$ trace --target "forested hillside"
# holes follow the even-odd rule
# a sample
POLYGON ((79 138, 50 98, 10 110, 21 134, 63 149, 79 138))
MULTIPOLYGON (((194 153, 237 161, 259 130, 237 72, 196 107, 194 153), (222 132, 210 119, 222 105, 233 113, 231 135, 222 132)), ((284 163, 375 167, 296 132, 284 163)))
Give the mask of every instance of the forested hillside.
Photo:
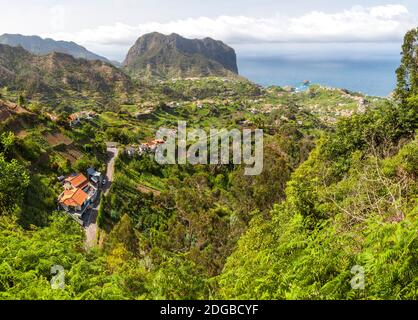
MULTIPOLYGON (((75 126, 69 126, 60 109, 56 114, 53 105, 16 84, 15 79, 7 70, 0 71, 12 78, 1 78, 0 107, 0 299, 418 299, 418 275, 418 64, 416 60, 418 30, 412 30, 406 35, 402 53, 402 63, 397 73, 398 85, 393 99, 385 99, 313 85, 305 92, 289 92, 279 87, 264 88, 241 79, 204 78, 196 80, 172 80, 152 83, 130 82, 128 76, 117 73, 120 83, 127 81, 137 96, 112 99, 111 106, 100 107, 102 87, 98 84, 98 94, 87 101, 73 96, 65 113, 93 108, 98 115, 75 126), (183 119, 192 128, 262 128, 264 132, 264 169, 260 176, 244 176, 242 165, 159 165, 153 157, 128 154, 128 148, 153 139, 158 127, 174 128, 183 119), (94 248, 86 247, 84 230, 65 212, 56 210, 56 199, 61 191, 57 176, 84 171, 91 166, 104 171, 106 164, 106 143, 117 142, 121 151, 115 162, 115 175, 109 191, 101 197, 97 220, 99 228, 94 248), (61 265, 65 271, 65 288, 51 288, 51 267, 61 265), (355 266, 364 269, 365 285, 361 291, 350 286, 355 266)), ((72 68, 60 63, 60 69, 69 80, 73 71, 83 74, 87 64, 66 56, 72 68)), ((114 80, 94 76, 92 82, 74 81, 85 85, 85 91, 92 90, 99 79, 114 88, 114 80)), ((93 69, 110 76, 116 71, 110 65, 92 62, 93 69)), ((77 89, 71 82, 63 82, 63 92, 77 89)), ((41 84, 44 78, 51 80, 51 73, 38 72, 41 84)), ((42 58, 51 62, 56 61, 53 55, 42 58)), ((7 51, 12 49, 0 46, 0 50, 7 51)), ((45 94, 38 85, 39 95, 45 94)))
POLYGON ((16 47, 0 44, 0 86, 13 90, 25 92, 26 97, 41 100, 45 103, 49 103, 55 107, 62 105, 67 106, 73 104, 77 101, 96 101, 102 105, 106 103, 110 104, 114 100, 124 100, 131 93, 132 85, 131 79, 121 71, 109 63, 97 60, 93 61, 82 59, 77 59, 70 55, 58 52, 53 52, 46 55, 36 55, 28 52, 21 47, 16 47))
POLYGON ((334 132, 320 137, 308 160, 296 169, 286 187, 286 200, 274 207, 268 219, 257 217, 252 220, 246 233, 240 238, 236 251, 229 257, 222 273, 218 278, 219 290, 215 296, 220 298, 265 299, 417 299, 418 270, 417 205, 418 143, 416 132, 418 123, 417 84, 417 29, 406 34, 402 62, 398 72, 398 85, 396 93, 399 104, 391 103, 374 110, 339 121, 334 132), (352 266, 361 266, 365 273, 365 290, 354 290, 350 285, 352 266))

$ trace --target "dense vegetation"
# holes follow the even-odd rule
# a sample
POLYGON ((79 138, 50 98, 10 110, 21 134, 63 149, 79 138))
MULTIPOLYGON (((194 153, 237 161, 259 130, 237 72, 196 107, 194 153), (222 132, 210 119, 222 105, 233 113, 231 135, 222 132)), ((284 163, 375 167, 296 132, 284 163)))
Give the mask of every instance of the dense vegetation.
MULTIPOLYGON (((140 100, 111 104, 94 119, 72 129, 60 120, 53 122, 47 116, 52 106, 13 88, 1 90, 0 102, 5 120, 1 122, 0 156, 0 299, 200 299, 204 298, 241 299, 418 299, 418 183, 418 136, 417 29, 406 34, 395 97, 391 100, 364 96, 346 91, 313 86, 306 92, 290 93, 279 87, 262 88, 242 80, 227 81, 215 78, 140 84, 140 100), (56 175, 85 170, 90 164, 103 171, 106 157, 105 141, 114 140, 125 146, 152 139, 155 129, 161 126, 175 127, 178 120, 186 120, 191 127, 264 128, 264 173, 254 177, 243 176, 243 167, 230 164, 221 166, 159 165, 151 157, 121 154, 116 163, 116 176, 109 194, 102 197, 98 219, 100 230, 99 245, 91 250, 85 249, 83 229, 64 213, 55 211, 55 200, 60 190, 56 175), (61 265, 65 271, 65 289, 57 290, 51 288, 51 267, 61 265), (365 285, 363 291, 350 286, 356 266, 364 271, 365 285)), ((83 109, 81 101, 78 105, 71 105, 68 112, 83 109)))

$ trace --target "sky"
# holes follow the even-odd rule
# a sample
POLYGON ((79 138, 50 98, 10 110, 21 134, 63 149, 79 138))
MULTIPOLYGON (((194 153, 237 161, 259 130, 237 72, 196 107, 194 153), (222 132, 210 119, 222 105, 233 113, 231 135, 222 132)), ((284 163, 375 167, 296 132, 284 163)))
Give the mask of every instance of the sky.
POLYGON ((360 0, 333 1, 327 0, 310 1, 306 0, 281 1, 273 0, 213 0, 209 1, 175 0, 156 0, 150 1, 136 0, 70 0, 21 0, 13 2, 0 0, 1 13, 0 26, 0 33, 18 33, 26 35, 38 35, 59 40, 73 41, 82 45, 94 52, 115 60, 121 61, 138 37, 148 32, 157 31, 167 34, 174 32, 189 38, 203 38, 208 36, 225 42, 235 48, 239 56, 284 55, 295 58, 308 55, 314 58, 338 53, 352 58, 372 56, 378 58, 398 54, 403 35, 409 29, 418 25, 418 0, 394 0, 390 1, 360 0))

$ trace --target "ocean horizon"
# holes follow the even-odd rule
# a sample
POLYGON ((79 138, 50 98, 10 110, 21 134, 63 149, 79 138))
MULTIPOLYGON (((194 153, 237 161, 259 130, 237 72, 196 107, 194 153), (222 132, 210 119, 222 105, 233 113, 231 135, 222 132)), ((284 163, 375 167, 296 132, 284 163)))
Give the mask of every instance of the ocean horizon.
POLYGON ((396 71, 401 61, 397 58, 367 59, 340 60, 318 59, 305 59, 299 58, 295 59, 279 57, 255 57, 257 56, 246 57, 238 56, 238 68, 241 75, 258 84, 265 86, 277 85, 278 86, 298 86, 302 81, 307 80, 312 83, 330 87, 341 88, 356 92, 360 92, 367 95, 385 97, 389 95, 394 89, 396 85, 396 71))

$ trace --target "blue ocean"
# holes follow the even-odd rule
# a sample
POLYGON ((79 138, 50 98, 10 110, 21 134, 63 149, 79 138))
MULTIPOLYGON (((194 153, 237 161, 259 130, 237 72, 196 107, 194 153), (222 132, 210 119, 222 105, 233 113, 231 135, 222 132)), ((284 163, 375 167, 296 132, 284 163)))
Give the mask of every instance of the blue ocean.
POLYGON ((357 92, 361 92, 368 95, 385 97, 389 95, 395 87, 396 83, 396 76, 395 72, 400 63, 399 59, 392 58, 384 59, 344 60, 343 61, 291 59, 274 57, 238 57, 238 65, 240 74, 254 82, 264 86, 275 85, 284 86, 286 85, 297 86, 304 80, 308 80, 312 83, 333 87, 342 88, 357 92))

